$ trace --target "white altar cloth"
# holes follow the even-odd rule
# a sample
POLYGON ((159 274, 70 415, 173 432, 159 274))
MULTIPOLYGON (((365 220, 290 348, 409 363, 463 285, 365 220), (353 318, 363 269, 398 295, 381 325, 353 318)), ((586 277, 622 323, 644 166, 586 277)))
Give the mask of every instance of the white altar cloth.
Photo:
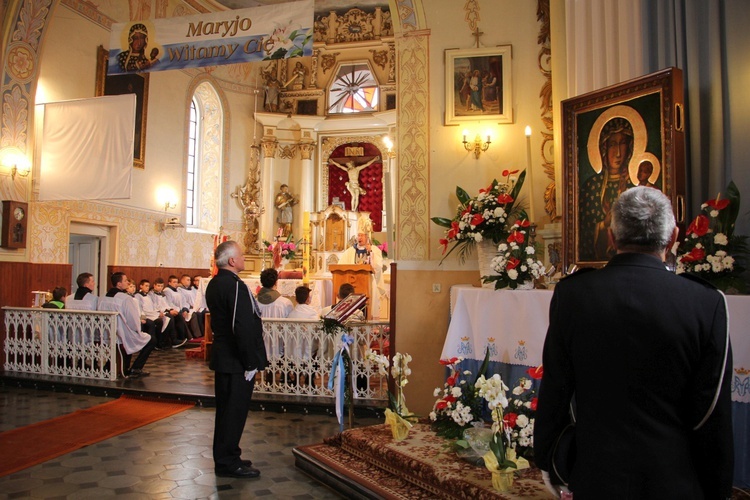
MULTIPOLYGON (((536 366, 542 364, 542 351, 548 325, 548 315, 552 292, 547 290, 531 290, 525 291, 495 290, 461 286, 451 290, 451 305, 452 315, 441 358, 462 357, 472 359, 483 359, 488 345, 491 353, 491 360, 514 365, 536 366)), ((750 404, 750 320, 750 296, 727 296, 730 321, 730 336, 733 352, 732 401, 750 404)))

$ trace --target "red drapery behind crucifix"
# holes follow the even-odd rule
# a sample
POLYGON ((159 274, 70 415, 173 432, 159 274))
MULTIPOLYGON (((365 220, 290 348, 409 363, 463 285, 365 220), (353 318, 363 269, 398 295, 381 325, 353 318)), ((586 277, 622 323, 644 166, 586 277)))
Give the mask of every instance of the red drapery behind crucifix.
MULTIPOLYGON (((365 194, 360 193, 358 211, 368 211, 373 224, 373 232, 382 232, 383 188, 383 166, 382 157, 359 172, 359 187, 364 190, 365 194)), ((370 143, 361 143, 353 144, 342 144, 334 150, 329 157, 340 164, 344 164, 349 161, 353 161, 355 165, 361 165, 380 155, 380 150, 374 145, 370 143), (346 147, 354 147, 363 148, 364 154, 358 157, 345 156, 346 147)), ((349 179, 347 173, 329 162, 328 166, 328 205, 332 204, 335 197, 338 197, 339 201, 343 202, 347 210, 352 210, 352 199, 351 194, 345 187, 349 179)))

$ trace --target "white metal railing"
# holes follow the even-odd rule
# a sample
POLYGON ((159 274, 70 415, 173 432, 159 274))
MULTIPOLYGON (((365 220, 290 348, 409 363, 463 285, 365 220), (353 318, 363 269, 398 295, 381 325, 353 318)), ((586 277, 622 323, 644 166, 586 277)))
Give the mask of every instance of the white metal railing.
MULTIPOLYGON (((301 320, 263 319, 264 339, 269 360, 269 365, 256 382, 255 391, 259 393, 270 394, 334 398, 333 390, 328 387, 334 353, 340 349, 341 341, 341 334, 331 335, 324 330, 319 320, 301 320)), ((367 361, 364 355, 367 348, 382 352, 389 335, 389 324, 385 322, 348 323, 353 342, 349 347, 352 361, 352 370, 355 400, 362 400, 382 402, 387 400, 387 378, 378 374, 378 368, 367 361)))
POLYGON ((3 307, 5 314, 5 325, 6 337, 4 347, 5 356, 4 371, 88 378, 104 380, 113 380, 117 379, 116 360, 117 351, 116 342, 117 312, 80 311, 16 307, 3 307))

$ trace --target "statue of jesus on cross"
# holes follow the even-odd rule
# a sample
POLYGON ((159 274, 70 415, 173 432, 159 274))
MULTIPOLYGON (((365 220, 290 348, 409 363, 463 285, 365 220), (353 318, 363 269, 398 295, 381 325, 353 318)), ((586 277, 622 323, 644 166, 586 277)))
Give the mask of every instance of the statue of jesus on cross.
POLYGON ((380 159, 380 156, 375 156, 373 159, 361 165, 357 166, 353 160, 346 161, 344 165, 337 162, 331 158, 329 158, 330 163, 348 173, 348 181, 345 185, 350 194, 352 199, 351 204, 351 211, 357 211, 358 209, 360 195, 366 195, 366 191, 361 188, 359 181, 359 173, 364 169, 376 161, 380 159))

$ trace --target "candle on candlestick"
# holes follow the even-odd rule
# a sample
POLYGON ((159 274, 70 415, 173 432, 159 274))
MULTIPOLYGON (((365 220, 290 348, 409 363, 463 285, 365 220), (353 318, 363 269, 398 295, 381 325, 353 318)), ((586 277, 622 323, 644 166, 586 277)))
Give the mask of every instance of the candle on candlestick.
POLYGON ((529 218, 532 223, 536 223, 534 204, 534 197, 533 195, 534 191, 532 173, 531 150, 531 127, 526 125, 525 131, 527 146, 527 173, 526 178, 529 188, 529 218))
POLYGON ((310 242, 311 235, 310 220, 310 214, 308 210, 303 213, 303 261, 302 265, 303 269, 303 284, 309 284, 310 242))

